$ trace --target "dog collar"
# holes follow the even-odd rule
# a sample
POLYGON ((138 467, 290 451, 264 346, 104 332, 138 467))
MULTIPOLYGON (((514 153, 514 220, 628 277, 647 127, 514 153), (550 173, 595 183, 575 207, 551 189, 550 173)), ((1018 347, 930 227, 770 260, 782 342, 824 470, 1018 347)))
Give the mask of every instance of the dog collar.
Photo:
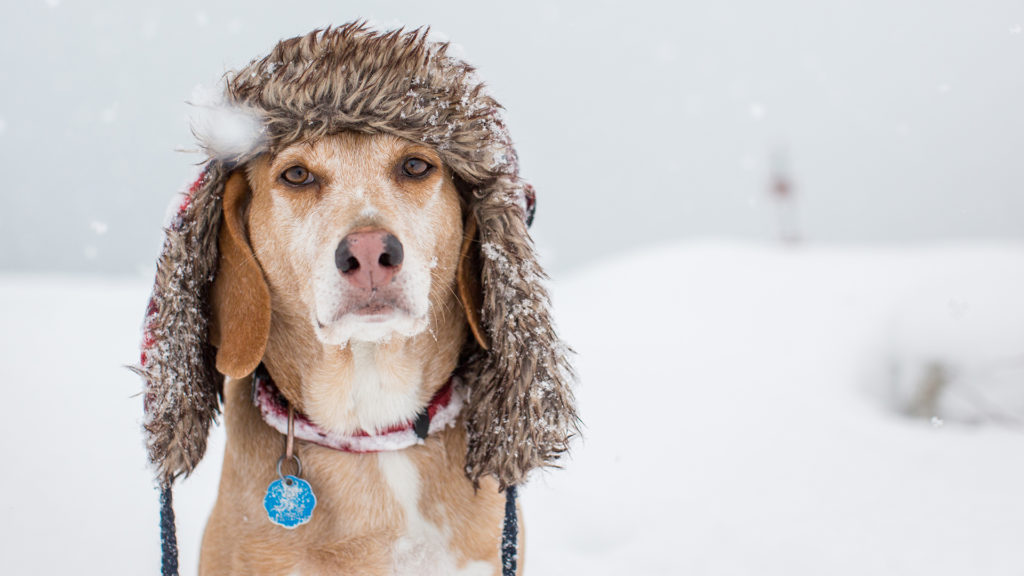
MULTIPOLYGON (((340 434, 321 428, 298 410, 294 412, 294 436, 301 440, 339 451, 355 453, 370 453, 401 450, 423 442, 429 434, 442 430, 454 424, 465 402, 465 396, 461 386, 457 386, 458 380, 454 375, 434 396, 430 402, 420 413, 415 420, 396 424, 378 433, 374 434, 361 430, 351 435, 340 434)), ((261 364, 253 374, 253 400, 263 419, 267 424, 282 434, 288 434, 288 421, 289 403, 273 381, 265 367, 261 364)))

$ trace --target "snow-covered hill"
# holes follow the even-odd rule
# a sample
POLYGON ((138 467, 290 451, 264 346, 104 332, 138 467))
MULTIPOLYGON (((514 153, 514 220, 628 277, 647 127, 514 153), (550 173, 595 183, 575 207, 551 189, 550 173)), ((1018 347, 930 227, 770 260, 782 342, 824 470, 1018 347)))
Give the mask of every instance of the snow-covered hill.
MULTIPOLYGON (((1024 529, 1024 437, 1011 418, 973 426, 941 419, 907 419, 892 388, 893 360, 912 362, 934 350, 953 367, 962 360, 993 357, 1003 362, 999 390, 1024 388, 1021 360, 1024 309, 1024 245, 902 249, 830 248, 788 249, 706 242, 664 247, 617 260, 552 285, 562 333, 579 353, 579 398, 587 432, 565 469, 537 476, 524 492, 528 574, 647 574, 744 575, 1019 574, 1024 567, 1020 544, 1024 529)), ((150 483, 141 441, 139 380, 122 367, 135 361, 139 327, 148 289, 146 282, 0 276, 0 363, 3 367, 6 416, 0 420, 0 450, 6 460, 0 479, 0 554, 6 574, 158 574, 157 495, 150 483)), ((223 434, 218 429, 204 464, 176 493, 184 574, 194 573, 203 523, 215 496, 223 434)), ((984 378, 960 384, 985 388, 984 378)))

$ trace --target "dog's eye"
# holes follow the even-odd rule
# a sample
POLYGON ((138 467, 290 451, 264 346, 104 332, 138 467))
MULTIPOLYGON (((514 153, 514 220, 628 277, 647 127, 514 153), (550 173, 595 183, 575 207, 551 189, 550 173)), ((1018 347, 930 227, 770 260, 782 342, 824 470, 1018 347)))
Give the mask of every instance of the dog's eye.
POLYGON ((421 158, 413 157, 405 160, 402 167, 404 175, 411 178, 421 178, 428 174, 432 170, 433 166, 421 158))
POLYGON ((313 175, 305 168, 301 166, 293 166, 284 171, 281 175, 281 177, 286 183, 297 186, 311 184, 314 180, 313 175))

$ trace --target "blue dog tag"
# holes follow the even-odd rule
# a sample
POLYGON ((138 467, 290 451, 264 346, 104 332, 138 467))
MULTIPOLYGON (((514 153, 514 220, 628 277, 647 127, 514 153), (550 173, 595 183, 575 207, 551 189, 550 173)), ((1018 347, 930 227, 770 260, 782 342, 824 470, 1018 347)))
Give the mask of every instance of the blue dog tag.
POLYGON ((316 505, 316 498, 309 483, 298 477, 290 475, 272 482, 268 487, 264 502, 264 506, 271 522, 288 529, 292 529, 310 521, 316 505))

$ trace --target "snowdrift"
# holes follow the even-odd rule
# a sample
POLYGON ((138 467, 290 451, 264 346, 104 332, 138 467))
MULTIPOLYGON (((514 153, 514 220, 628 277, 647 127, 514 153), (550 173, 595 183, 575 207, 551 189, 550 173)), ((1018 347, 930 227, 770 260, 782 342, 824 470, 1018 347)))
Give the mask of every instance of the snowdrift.
MULTIPOLYGON (((911 248, 781 248, 716 242, 672 246, 625 257, 552 284, 562 336, 578 351, 579 397, 586 435, 563 470, 536 476, 523 494, 527 534, 526 565, 529 574, 735 574, 739 575, 1020 574, 1020 536, 1024 531, 1024 435, 1018 423, 1024 352, 1024 245, 911 248), (907 403, 922 379, 907 375, 937 358, 953 375, 929 414, 908 417, 907 403), (968 399, 979 389, 988 401, 981 405, 968 399)), ((6 574, 71 573, 158 574, 157 492, 152 487, 142 444, 140 382, 122 366, 136 362, 139 328, 149 286, 144 281, 0 276, 0 358, 4 367, 6 414, 0 421, 0 447, 5 455, 0 551, 6 574)), ((224 438, 218 428, 201 468, 176 490, 183 574, 194 574, 203 524, 215 497, 224 438)))

